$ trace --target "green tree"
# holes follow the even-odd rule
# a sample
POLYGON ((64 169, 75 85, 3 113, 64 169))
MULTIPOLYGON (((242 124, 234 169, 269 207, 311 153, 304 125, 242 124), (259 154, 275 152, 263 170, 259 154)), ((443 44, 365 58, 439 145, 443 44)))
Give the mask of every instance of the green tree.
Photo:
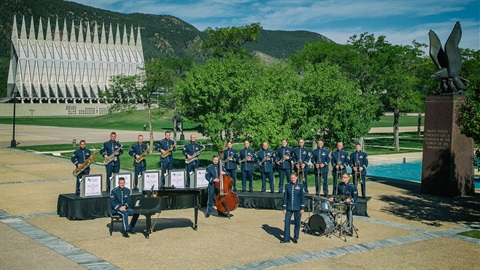
POLYGON ((256 40, 259 36, 262 28, 259 23, 252 23, 252 24, 239 27, 235 27, 217 28, 213 29, 209 27, 204 31, 210 37, 204 42, 202 47, 205 51, 209 52, 215 57, 222 57, 227 55, 230 53, 247 53, 247 51, 241 47, 246 43, 256 40))

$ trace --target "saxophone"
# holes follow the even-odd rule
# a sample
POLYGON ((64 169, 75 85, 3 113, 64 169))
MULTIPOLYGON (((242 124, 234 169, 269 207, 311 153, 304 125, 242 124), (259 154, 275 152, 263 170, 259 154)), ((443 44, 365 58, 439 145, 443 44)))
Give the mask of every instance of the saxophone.
POLYGON ((145 150, 140 154, 138 158, 135 158, 135 163, 139 163, 145 159, 145 158, 149 153, 149 147, 147 146, 146 150, 145 150))
POLYGON ((112 153, 112 154, 108 156, 108 161, 106 158, 103 163, 104 165, 108 165, 110 163, 114 161, 117 161, 117 157, 116 153, 117 155, 123 147, 124 146, 120 146, 120 148, 119 148, 112 153))
POLYGON ((95 162, 95 158, 94 157, 97 152, 98 151, 94 151, 87 160, 86 159, 80 168, 78 167, 73 170, 73 176, 76 177, 88 168, 89 168, 89 166, 95 162))
POLYGON ((167 158, 174 149, 175 147, 175 145, 173 145, 170 147, 162 154, 161 155, 162 158, 167 158))
POLYGON ((198 160, 198 156, 200 155, 203 150, 204 152, 205 147, 204 145, 200 143, 200 144, 202 147, 203 148, 193 154, 194 155, 190 157, 192 158, 187 158, 185 161, 186 164, 189 164, 197 160, 198 160))

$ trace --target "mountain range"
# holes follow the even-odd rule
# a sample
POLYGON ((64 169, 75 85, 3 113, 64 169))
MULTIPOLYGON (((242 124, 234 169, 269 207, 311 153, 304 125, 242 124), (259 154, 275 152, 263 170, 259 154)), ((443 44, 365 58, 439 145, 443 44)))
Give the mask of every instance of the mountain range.
MULTIPOLYGON (((157 58, 176 57, 180 58, 189 57, 194 59, 199 56, 195 47, 196 41, 208 39, 207 35, 187 22, 173 16, 165 15, 139 14, 139 13, 125 14, 96 8, 72 2, 60 0, 3 0, 0 9, 0 97, 4 97, 6 93, 6 86, 11 50, 11 37, 14 14, 17 18, 17 30, 21 29, 22 15, 25 18, 28 33, 32 16, 35 23, 35 33, 38 33, 38 20, 42 17, 44 30, 46 34, 46 22, 48 17, 53 24, 57 19, 62 27, 65 19, 69 28, 73 19, 77 28, 80 20, 84 23, 84 32, 89 21, 92 28, 93 22, 97 22, 99 26, 112 24, 115 30, 117 23, 121 30, 125 24, 129 30, 131 25, 140 27, 145 61, 157 58)), ((285 58, 302 49, 305 43, 321 41, 332 42, 330 39, 317 33, 306 31, 283 31, 261 30, 261 36, 254 42, 249 43, 244 46, 246 50, 277 58, 285 58)))

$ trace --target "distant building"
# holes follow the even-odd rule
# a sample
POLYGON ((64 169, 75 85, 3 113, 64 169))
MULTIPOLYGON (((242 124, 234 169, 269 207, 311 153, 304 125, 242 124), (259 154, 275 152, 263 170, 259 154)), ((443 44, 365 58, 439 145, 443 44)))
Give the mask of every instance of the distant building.
POLYGON ((99 91, 104 91, 108 88, 111 76, 120 75, 135 75, 141 72, 140 68, 144 66, 144 58, 139 27, 134 38, 134 29, 132 25, 128 36, 125 24, 121 36, 118 24, 114 36, 111 23, 107 32, 103 23, 101 27, 94 22, 93 32, 88 21, 86 25, 80 21, 77 25, 72 21, 69 33, 67 27, 67 20, 64 20, 62 30, 57 19, 52 32, 50 19, 47 20, 46 33, 45 35, 41 17, 38 22, 38 27, 34 27, 34 20, 32 16, 28 33, 24 17, 22 17, 21 29, 18 33, 16 17, 13 17, 12 44, 12 50, 7 85, 7 97, 12 97, 15 90, 19 101, 23 103, 100 103, 99 91))

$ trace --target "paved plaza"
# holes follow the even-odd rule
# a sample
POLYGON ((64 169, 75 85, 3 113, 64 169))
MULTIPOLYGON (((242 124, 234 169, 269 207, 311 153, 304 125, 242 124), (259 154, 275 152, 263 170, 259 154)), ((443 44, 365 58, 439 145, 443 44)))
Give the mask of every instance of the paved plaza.
MULTIPOLYGON (((372 198, 368 205, 368 217, 355 217, 355 224, 359 231, 359 238, 349 237, 344 241, 336 237, 314 236, 302 233, 298 243, 279 244, 283 231, 283 215, 281 211, 238 208, 233 212, 234 216, 230 219, 213 216, 207 219, 200 215, 197 232, 192 229, 193 209, 168 210, 161 213, 150 239, 145 239, 142 234, 136 234, 125 240, 117 230, 111 237, 108 230, 109 218, 79 221, 70 221, 56 215, 58 194, 74 192, 75 180, 71 174, 73 167, 69 160, 2 147, 0 153, 0 264, 2 269, 217 269, 263 269, 267 268, 324 269, 480 269, 480 240, 456 234, 480 227, 480 196, 445 198, 419 194, 419 183, 381 179, 368 182, 367 191, 372 198)), ((372 157, 377 162, 403 158, 404 154, 372 157)), ((91 174, 104 174, 103 166, 94 165, 91 174)), ((138 230, 144 228, 145 221, 143 215, 136 226, 138 230)), ((421 159, 421 154, 415 152, 406 158, 421 159)), ((305 213, 301 220, 306 220, 310 213, 305 213)), ((98 141, 104 141, 104 133, 98 141)), ((32 142, 35 135, 31 133, 32 142)))

